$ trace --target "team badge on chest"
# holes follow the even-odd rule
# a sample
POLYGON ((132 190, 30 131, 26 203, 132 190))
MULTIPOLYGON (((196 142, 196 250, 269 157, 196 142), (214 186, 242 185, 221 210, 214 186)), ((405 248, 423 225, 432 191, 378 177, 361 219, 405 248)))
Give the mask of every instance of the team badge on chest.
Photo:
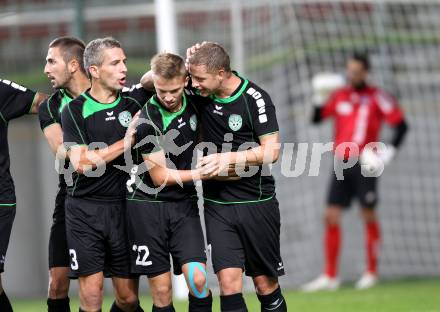
POLYGON ((128 127, 132 119, 132 116, 130 112, 128 111, 124 111, 120 113, 119 112, 118 119, 120 123, 123 127, 128 127))
POLYGON ((241 129, 242 125, 242 118, 241 116, 236 114, 233 114, 229 116, 228 124, 231 130, 233 131, 237 131, 241 129))

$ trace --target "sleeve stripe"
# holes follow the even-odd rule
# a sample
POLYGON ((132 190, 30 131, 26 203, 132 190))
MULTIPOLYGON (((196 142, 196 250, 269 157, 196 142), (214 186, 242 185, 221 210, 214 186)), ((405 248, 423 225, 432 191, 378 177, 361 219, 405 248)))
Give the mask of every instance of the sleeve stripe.
POLYGON ((280 133, 278 132, 280 131, 275 131, 273 132, 272 132, 260 135, 259 138, 261 138, 271 135, 280 133))
POLYGON ((67 105, 67 107, 69 111, 71 117, 75 125, 82 140, 84 145, 85 145, 85 141, 78 126, 76 121, 71 111, 70 106, 71 105, 67 105))
POLYGON ((1 112, 0 111, 0 116, 3 121, 4 121, 5 125, 7 125, 8 124, 7 120, 6 120, 1 112))

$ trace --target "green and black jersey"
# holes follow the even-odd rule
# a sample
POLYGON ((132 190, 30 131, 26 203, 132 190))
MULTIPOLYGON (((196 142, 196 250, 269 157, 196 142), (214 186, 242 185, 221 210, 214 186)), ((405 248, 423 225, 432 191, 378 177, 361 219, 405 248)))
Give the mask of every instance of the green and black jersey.
MULTIPOLYGON (((261 137, 275 133, 279 131, 275 108, 269 95, 260 87, 246 79, 240 77, 241 83, 235 92, 229 98, 219 98, 215 96, 203 97, 197 95, 197 91, 193 89, 188 90, 194 97, 200 112, 202 141, 214 143, 217 148, 217 152, 222 152, 222 146, 232 145, 231 152, 248 149, 259 144, 261 137)), ((251 170, 246 176, 236 181, 226 181, 208 180, 203 182, 203 191, 205 200, 222 204, 246 203, 263 201, 272 198, 275 194, 275 182, 267 166, 259 166, 253 175, 251 170)))
POLYGON ((10 173, 10 162, 7 131, 8 129, 8 124, 10 120, 23 116, 31 111, 33 102, 36 95, 35 92, 8 80, 0 79, 0 206, 14 206, 16 202, 14 183, 10 173))
MULTIPOLYGON (((162 106, 155 94, 143 108, 140 115, 141 122, 137 128, 134 152, 138 165, 146 167, 141 156, 163 150, 167 161, 167 167, 171 169, 184 170, 191 170, 193 162, 195 166, 196 156, 194 150, 197 143, 198 135, 198 117, 194 106, 188 97, 183 94, 181 110, 172 113, 162 106)), ((140 177, 142 184, 148 188, 140 187, 141 183, 137 182, 133 187, 133 192, 128 194, 128 200, 157 201, 177 201, 187 199, 196 195, 195 189, 193 183, 183 183, 183 188, 179 185, 155 187, 148 172, 143 172, 140 177)))
MULTIPOLYGON (((89 150, 100 149, 111 145, 124 138, 128 126, 133 117, 153 93, 144 90, 139 84, 130 89, 124 88, 113 103, 100 103, 90 95, 89 91, 87 91, 66 105, 62 111, 61 117, 63 130, 63 142, 68 147, 74 145, 87 145, 89 150)), ((128 174, 115 166, 125 166, 124 154, 114 160, 108 163, 104 167, 100 166, 91 172, 83 174, 73 173, 73 184, 67 186, 68 195, 74 197, 85 197, 97 200, 109 201, 125 199, 126 195, 126 189, 125 184, 128 174)))
MULTIPOLYGON (((39 109, 39 118, 41 130, 44 132, 44 129, 57 124, 61 126, 61 112, 65 105, 72 101, 73 97, 64 89, 60 89, 55 92, 46 100, 42 103, 39 109)), ((59 174, 59 192, 66 192, 66 185, 65 180, 63 174, 59 174)), ((64 168, 68 168, 68 159, 64 163, 64 168)))

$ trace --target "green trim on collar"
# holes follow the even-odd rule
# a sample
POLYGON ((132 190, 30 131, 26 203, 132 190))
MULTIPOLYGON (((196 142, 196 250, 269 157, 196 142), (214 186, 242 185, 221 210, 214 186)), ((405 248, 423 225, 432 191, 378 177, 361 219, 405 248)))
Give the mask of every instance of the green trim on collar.
POLYGON ((118 96, 115 101, 111 103, 105 104, 98 102, 92 98, 85 92, 81 95, 87 100, 84 103, 82 114, 83 118, 85 119, 90 116, 100 111, 112 108, 118 105, 121 99, 121 96, 119 92, 118 96))
POLYGON ((164 108, 162 104, 160 104, 155 95, 150 99, 150 103, 157 107, 159 109, 162 119, 163 124, 163 128, 162 131, 165 131, 174 119, 181 115, 185 110, 187 105, 187 99, 184 92, 182 96, 183 100, 182 106, 180 110, 176 112, 171 112, 164 108))
POLYGON ((59 109, 60 114, 64 108, 67 104, 73 100, 73 98, 65 89, 61 89, 60 91, 62 95, 61 102, 59 109))
POLYGON ((230 103, 234 101, 243 94, 249 83, 250 82, 246 79, 240 76, 237 72, 233 71, 233 75, 234 74, 242 80, 242 84, 240 88, 232 93, 234 94, 229 97, 225 98, 220 98, 215 95, 210 95, 209 97, 214 101, 218 103, 225 104, 230 103))

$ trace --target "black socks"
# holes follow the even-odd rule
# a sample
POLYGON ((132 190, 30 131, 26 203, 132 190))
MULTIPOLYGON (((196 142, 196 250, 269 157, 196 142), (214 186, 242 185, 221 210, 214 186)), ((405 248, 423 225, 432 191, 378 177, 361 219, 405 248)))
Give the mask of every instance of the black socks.
POLYGON ((0 294, 0 311, 5 312, 13 312, 13 310, 9 300, 4 291, 0 294))
POLYGON ((280 287, 278 287, 275 291, 270 294, 266 295, 260 295, 256 294, 261 304, 261 312, 265 312, 269 311, 274 312, 287 312, 287 305, 281 291, 280 287))
POLYGON ((67 298, 55 299, 48 298, 47 300, 48 312, 70 312, 70 301, 69 297, 65 297, 67 298))
POLYGON ((194 295, 189 294, 189 312, 211 312, 212 310, 212 293, 210 292, 208 296, 204 298, 199 298, 192 296, 194 295))
POLYGON ((220 296, 221 312, 247 312, 247 309, 242 293, 232 295, 220 296))

